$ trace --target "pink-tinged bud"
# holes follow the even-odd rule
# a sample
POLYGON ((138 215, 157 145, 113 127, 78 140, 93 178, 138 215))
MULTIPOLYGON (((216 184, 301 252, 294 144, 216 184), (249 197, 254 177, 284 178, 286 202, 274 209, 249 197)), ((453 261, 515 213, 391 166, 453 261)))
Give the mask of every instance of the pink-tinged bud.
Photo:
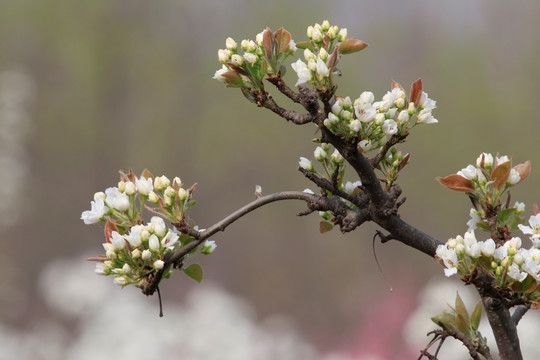
POLYGON ((358 39, 350 38, 352 39, 347 39, 342 42, 339 46, 339 50, 341 54, 349 54, 354 53, 360 51, 364 49, 368 46, 368 44, 358 39))
POLYGON ((467 179, 462 176, 455 174, 442 178, 437 176, 436 180, 442 185, 448 188, 448 189, 460 192, 474 192, 474 186, 471 180, 467 179))

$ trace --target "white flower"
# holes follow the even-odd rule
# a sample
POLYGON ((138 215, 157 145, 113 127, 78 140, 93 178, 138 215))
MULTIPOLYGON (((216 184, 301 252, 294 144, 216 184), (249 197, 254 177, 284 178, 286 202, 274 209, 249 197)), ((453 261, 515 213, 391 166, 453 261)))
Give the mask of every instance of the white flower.
POLYGON ((153 182, 151 178, 144 178, 142 175, 141 177, 135 180, 135 184, 139 193, 139 194, 143 195, 148 196, 151 191, 153 191, 153 182))
POLYGON ((530 238, 533 243, 534 246, 537 247, 540 245, 540 213, 534 216, 530 216, 529 221, 529 225, 531 226, 527 226, 520 224, 518 224, 519 229, 525 234, 529 235, 533 235, 530 238))
POLYGON ((396 134, 398 130, 397 128, 397 124, 394 120, 390 119, 386 120, 385 120, 382 127, 384 133, 390 136, 396 134))
POLYGON ((143 260, 147 260, 151 258, 152 254, 151 253, 148 249, 146 249, 142 251, 141 257, 143 260))
POLYGON ((226 40, 226 48, 233 51, 237 49, 237 44, 235 40, 230 37, 229 36, 226 40))
POLYGON ((425 110, 421 110, 419 114, 417 115, 419 123, 430 124, 436 123, 439 121, 433 117, 431 113, 431 109, 423 109, 425 110))
POLYGON ((350 122, 349 127, 353 132, 357 132, 359 131, 361 127, 361 123, 360 120, 356 119, 350 122))
POLYGON ((229 69, 224 65, 222 65, 222 68, 217 70, 215 73, 214 77, 212 78, 221 82, 226 82, 226 78, 222 76, 225 73, 229 71, 229 69))
POLYGON ((243 64, 244 60, 244 58, 238 54, 234 54, 233 56, 232 54, 231 61, 232 63, 237 66, 241 66, 243 64))
POLYGON ((128 195, 133 195, 137 191, 136 187, 134 183, 130 181, 129 181, 125 183, 125 188, 124 192, 128 195))
POLYGON ((337 149, 332 153, 331 158, 332 162, 337 163, 339 164, 344 162, 344 158, 343 157, 339 152, 337 149))
POLYGON ((479 168, 481 165, 482 160, 482 156, 484 156, 484 168, 488 168, 492 166, 493 162, 493 155, 489 153, 483 153, 477 158, 476 163, 479 168))
POLYGON ((207 240, 203 243, 201 250, 201 253, 204 254, 209 254, 213 253, 217 246, 215 243, 215 241, 207 240))
POLYGON ((360 106, 360 107, 356 106, 355 109, 355 113, 357 118, 361 121, 365 123, 370 122, 374 119, 377 114, 376 109, 371 103, 365 103, 360 106))
POLYGON ((409 115, 407 111, 406 110, 402 110, 398 115, 397 119, 400 123, 404 123, 408 121, 409 119, 409 115))
POLYGON ((529 260, 525 262, 522 266, 522 270, 523 270, 535 278, 536 281, 540 281, 540 264, 538 260, 534 260, 530 259, 529 260))
POLYGON ((496 246, 496 245, 493 239, 489 238, 491 239, 489 239, 482 243, 482 254, 487 257, 491 257, 494 253, 496 246))
POLYGON ((521 178, 518 172, 513 168, 510 171, 507 181, 508 184, 513 185, 517 184, 521 179, 521 178))
POLYGON ((122 212, 128 209, 130 204, 129 197, 125 193, 121 193, 118 188, 112 187, 105 190, 106 198, 106 203, 111 207, 117 210, 122 212))
POLYGON ((130 233, 126 237, 131 246, 136 247, 140 246, 142 242, 141 234, 144 229, 145 231, 145 226, 143 225, 135 225, 130 229, 130 233))
POLYGON ((525 210, 525 204, 522 202, 517 202, 517 200, 513 207, 515 208, 518 213, 523 213, 525 210))
POLYGON ((347 39, 347 28, 341 28, 338 35, 338 41, 341 42, 342 42, 347 39))
POLYGON ((312 31, 311 38, 314 42, 318 42, 322 41, 322 34, 318 27, 314 27, 312 31))
POLYGON ((160 237, 164 235, 167 229, 166 225, 164 221, 161 217, 155 216, 154 215, 151 219, 150 224, 152 224, 153 225, 154 233, 160 237))
POLYGON ((121 286, 125 286, 127 283, 127 281, 125 277, 121 276, 116 276, 114 279, 114 283, 117 285, 121 286))
POLYGON ((430 110, 430 111, 435 108, 436 108, 436 101, 433 100, 429 98, 427 93, 426 92, 422 92, 419 102, 419 105, 424 109, 430 110))
POLYGON ((465 253, 471 257, 474 258, 478 258, 480 255, 482 250, 475 237, 475 236, 474 232, 466 232, 464 236, 465 253))
POLYGON ((507 155, 503 155, 505 156, 497 157, 496 156, 496 161, 498 165, 505 163, 509 161, 510 161, 510 160, 507 155))
POLYGON ((471 218, 467 223, 468 227, 469 227, 467 231, 469 232, 473 231, 477 228, 477 224, 482 221, 482 219, 479 214, 477 210, 473 208, 471 208, 469 214, 471 218))
POLYGON ((512 263, 508 272, 508 276, 517 281, 522 282, 527 277, 527 273, 525 272, 520 271, 520 269, 518 265, 514 263, 512 263))
POLYGON ((231 51, 227 49, 221 49, 219 50, 218 51, 218 59, 220 63, 225 63, 229 61, 231 56, 231 51))
POLYGON ((317 161, 322 161, 327 158, 327 155, 326 151, 319 146, 315 149, 314 154, 314 156, 317 161))
POLYGON ((295 86, 301 85, 310 81, 311 81, 312 77, 311 71, 308 69, 306 64, 299 59, 294 63, 291 65, 293 69, 297 74, 299 79, 298 80, 295 86))
POLYGON ((81 220, 83 220, 85 224, 94 224, 99 222, 103 216, 109 212, 109 208, 105 206, 104 200, 100 197, 95 197, 95 201, 91 201, 91 210, 84 211, 81 215, 81 220))
POLYGON ((311 189, 307 188, 303 190, 303 192, 309 194, 313 195, 315 194, 311 189))
POLYGON ((304 169, 309 171, 313 171, 313 166, 310 160, 304 157, 300 157, 299 166, 304 169))
POLYGON ((252 65, 256 63, 258 59, 258 58, 255 54, 249 53, 244 53, 243 58, 252 65))
POLYGON ((113 248, 119 249, 123 249, 125 246, 125 237, 117 232, 112 230, 110 242, 115 247, 113 248))
POLYGON ((322 59, 318 58, 317 60, 316 67, 316 71, 319 79, 322 79, 328 76, 329 74, 329 70, 328 68, 322 59))
POLYGON ((104 263, 100 262, 98 262, 97 264, 96 262, 95 270, 94 270, 96 274, 101 275, 107 275, 109 269, 104 263))
POLYGON ((159 270, 163 268, 164 266, 164 261, 162 260, 157 260, 153 263, 153 267, 157 270, 159 270))
POLYGON ((493 254, 494 257, 499 260, 502 260, 507 257, 508 253, 508 247, 504 246, 499 246, 501 247, 496 248, 493 254))
MULTIPOLYGON (((149 239, 149 246, 150 250, 158 251, 160 249, 160 245, 158 237, 154 234, 152 234, 149 239)), ((144 250, 143 252, 143 257, 144 255, 144 250)))
POLYGON ((476 167, 472 165, 468 165, 467 167, 462 169, 462 170, 457 172, 457 175, 459 175, 469 180, 473 180, 477 178, 477 169, 476 167))
POLYGON ((296 44, 292 38, 291 39, 289 43, 289 50, 293 52, 294 53, 297 49, 296 44))
POLYGON ((331 111, 328 115, 328 119, 330 124, 334 124, 338 122, 339 122, 339 118, 332 112, 331 111))
POLYGON ((446 267, 444 270, 446 276, 448 277, 457 273, 458 258, 455 249, 449 248, 446 244, 444 245, 439 245, 436 250, 436 254, 444 263, 446 267))
POLYGON ((332 106, 331 110, 334 116, 337 115, 339 115, 342 110, 343 105, 343 101, 341 99, 337 99, 333 105, 332 106))
POLYGON ((372 146, 372 144, 371 140, 367 139, 366 139, 359 141, 358 146, 362 151, 366 152, 370 150, 372 146))
POLYGON ((165 237, 161 240, 163 247, 164 247, 170 250, 173 250, 179 238, 178 234, 174 232, 169 230, 165 237))
POLYGON ((352 195, 356 188, 362 185, 361 181, 360 180, 353 183, 349 182, 350 181, 346 182, 345 187, 345 192, 352 195))
POLYGON ((366 91, 362 93, 361 94, 359 98, 360 103, 362 104, 371 103, 369 104, 373 103, 374 99, 374 94, 370 91, 366 91))

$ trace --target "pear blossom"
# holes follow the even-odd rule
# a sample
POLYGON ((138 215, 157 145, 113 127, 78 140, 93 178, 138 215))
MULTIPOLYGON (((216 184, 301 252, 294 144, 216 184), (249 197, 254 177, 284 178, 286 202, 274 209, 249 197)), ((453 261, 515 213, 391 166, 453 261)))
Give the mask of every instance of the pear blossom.
POLYGON ((114 248, 119 249, 123 249, 125 246, 125 237, 117 232, 116 231, 112 231, 110 241, 114 248))
MULTIPOLYGON (((160 248, 160 243, 158 237, 154 234, 152 234, 149 239, 149 245, 148 245, 150 250, 158 251, 160 248)), ((144 255, 144 250, 143 252, 143 257, 144 255)))
POLYGON ((162 260, 157 260, 153 263, 153 267, 157 270, 159 270, 163 268, 164 266, 164 261, 162 260))
POLYGON ((431 109, 424 109, 420 111, 421 112, 417 115, 418 119, 418 122, 426 124, 429 124, 438 123, 438 120, 433 117, 431 111, 431 109))
POLYGON ((422 92, 419 102, 419 104, 422 108, 426 110, 430 110, 430 111, 436 108, 436 101, 433 100, 429 98, 427 93, 426 92, 422 92))
POLYGON ((153 189, 153 180, 150 178, 144 178, 142 175, 141 177, 135 180, 135 183, 137 190, 141 195, 148 196, 153 189))
POLYGON ((151 258, 152 256, 151 252, 147 249, 146 249, 142 251, 141 258, 143 260, 147 260, 151 258))
POLYGON ((319 79, 322 79, 329 76, 329 70, 324 61, 320 58, 317 59, 316 68, 317 74, 319 79))
POLYGON ((476 239, 474 232, 467 232, 464 236, 465 253, 471 257, 472 258, 477 258, 480 256, 481 252, 481 248, 476 239))
POLYGON ((304 157, 300 157, 299 166, 304 169, 309 171, 313 171, 313 166, 310 160, 304 157))
POLYGON ((96 262, 95 270, 94 270, 96 274, 101 275, 107 275, 109 271, 109 269, 104 263, 100 262, 98 262, 97 264, 96 262))
POLYGON ((299 79, 298 80, 295 86, 298 86, 306 83, 310 81, 311 81, 312 77, 311 71, 307 68, 307 65, 300 59, 291 65, 293 69, 297 74, 299 79))
POLYGON ((522 282, 527 277, 527 273, 525 272, 520 271, 520 269, 518 265, 514 263, 513 262, 509 269, 508 274, 508 276, 517 281, 522 282))
POLYGON ((363 139, 365 140, 361 140, 358 144, 358 147, 364 152, 365 152, 369 151, 372 147, 372 143, 371 140, 367 139, 363 139))
POLYGON ((214 75, 213 78, 214 79, 224 83, 226 82, 226 78, 222 75, 225 73, 229 71, 231 71, 224 65, 222 65, 222 68, 217 70, 214 75))
POLYGON ((358 119, 363 122, 366 123, 371 122, 375 117, 377 113, 376 112, 376 108, 370 103, 366 103, 358 107, 357 105, 355 108, 355 113, 358 119))
POLYGON ((130 203, 128 195, 119 191, 118 187, 111 187, 105 190, 106 198, 106 204, 111 207, 119 211, 126 211, 129 207, 130 203))
POLYGON ((117 285, 121 286, 125 286, 127 283, 127 281, 125 277, 121 276, 116 276, 113 282, 117 285))
POLYGON ((510 171, 507 181, 508 184, 513 185, 517 184, 521 179, 520 175, 513 167, 510 171))
POLYGON ((468 165, 467 167, 462 169, 462 170, 457 172, 457 175, 459 175, 469 180, 473 180, 477 178, 477 169, 476 167, 472 165, 468 165))
POLYGON ((369 91, 365 91, 361 93, 360 96, 357 100, 358 100, 360 104, 364 104, 368 103, 372 104, 374 101, 374 96, 373 92, 369 91))
POLYGON ((397 125, 397 124, 394 120, 390 119, 386 120, 385 120, 382 127, 384 133, 390 136, 396 134, 398 130, 397 125))
POLYGON ((489 153, 483 153, 477 158, 476 163, 478 167, 480 167, 482 162, 482 156, 484 160, 484 168, 489 168, 492 166, 493 162, 493 155, 489 153))
POLYGON ((347 181, 345 185, 345 192, 349 194, 353 194, 353 193, 357 187, 361 186, 362 184, 360 180, 359 180, 352 183, 348 181, 347 181))
POLYGON ((317 161, 324 161, 325 158, 326 160, 327 155, 326 151, 321 147, 319 146, 315 149, 314 154, 314 156, 317 161))
POLYGON ((457 273, 458 257, 456 252, 454 249, 450 248, 446 245, 439 245, 436 250, 436 254, 443 262, 446 267, 444 270, 446 276, 449 277, 457 273))
POLYGON ((244 59, 252 65, 256 63, 258 59, 258 58, 255 54, 249 53, 244 53, 243 56, 244 59))
POLYGON ((161 241, 162 245, 169 250, 173 250, 175 246, 178 241, 179 237, 177 233, 169 230, 166 235, 161 241))
POLYGON ((468 232, 474 231, 477 228, 477 224, 482 221, 482 219, 479 214, 477 210, 473 208, 471 208, 469 213, 470 217, 470 219, 467 223, 468 227, 468 232))
POLYGON ((349 127, 353 132, 357 132, 359 131, 361 127, 361 123, 360 120, 356 119, 350 122, 349 127))
POLYGON ((154 233, 160 237, 164 235, 167 229, 166 225, 164 221, 161 217, 155 216, 154 215, 151 219, 150 224, 152 224, 153 225, 154 233))
POLYGON ((132 247, 137 247, 141 245, 142 241, 141 235, 143 230, 145 230, 145 226, 143 225, 136 225, 131 227, 130 232, 126 237, 126 238, 132 247))
POLYGON ((493 256, 494 252, 496 248, 496 245, 493 239, 490 238, 482 243, 482 249, 481 251, 484 256, 489 257, 493 256))
POLYGON ((344 162, 344 158, 343 157, 336 148, 332 154, 331 157, 332 162, 337 163, 335 164, 340 164, 344 162))
POLYGON ((207 255, 213 253, 217 246, 215 242, 216 241, 206 240, 203 244, 201 248, 201 253, 207 255))
POLYGON ((84 211, 81 215, 81 220, 83 220, 85 224, 89 225, 90 224, 94 224, 99 222, 103 216, 104 216, 109 212, 109 208, 105 204, 104 200, 100 197, 95 197, 95 201, 91 201, 91 210, 84 211))
POLYGON ((539 214, 532 216, 530 216, 529 221, 528 220, 530 226, 526 226, 521 224, 518 225, 519 228, 524 234, 529 235, 533 235, 529 238, 532 240, 534 246, 537 247, 540 245, 540 212, 539 214))

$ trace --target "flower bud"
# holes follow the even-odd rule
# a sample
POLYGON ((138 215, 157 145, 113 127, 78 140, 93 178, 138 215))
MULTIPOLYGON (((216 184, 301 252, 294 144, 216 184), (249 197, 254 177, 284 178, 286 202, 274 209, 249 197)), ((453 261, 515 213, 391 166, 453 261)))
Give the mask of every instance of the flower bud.
POLYGON ((372 144, 371 140, 367 139, 364 139, 359 142, 357 146, 361 151, 362 152, 366 152, 372 149, 372 144))
POLYGON ((159 270, 163 268, 164 266, 164 261, 162 260, 157 260, 153 263, 153 267, 157 270, 159 270))
POLYGON ((229 62, 230 58, 231 58, 231 54, 230 50, 227 50, 222 49, 218 50, 218 61, 223 64, 229 62))
POLYGON ((217 246, 215 243, 215 241, 206 240, 203 244, 201 249, 201 253, 206 255, 211 254, 213 253, 217 246))
POLYGON ((323 60, 324 61, 326 61, 328 57, 329 54, 328 53, 324 48, 321 48, 319 52, 319 58, 323 60))
POLYGON ((184 188, 180 188, 178 192, 178 194, 180 201, 184 201, 188 198, 189 194, 184 188))
POLYGON ((124 181, 120 181, 118 184, 118 189, 121 193, 125 192, 125 183, 124 181))
POLYGON ((233 51, 237 50, 237 43, 230 37, 229 36, 226 40, 226 48, 229 50, 233 51))
POLYGON ((312 39, 314 27, 310 25, 309 27, 308 25, 307 32, 307 37, 310 39, 312 39))
POLYGON ((417 109, 416 108, 413 102, 410 102, 408 106, 408 110, 407 110, 410 115, 411 115, 416 112, 417 109))
POLYGON ((121 286, 125 286, 127 283, 127 281, 125 277, 121 276, 116 276, 113 282, 117 285, 121 286))
POLYGON ((246 61, 252 65, 256 63, 258 59, 257 55, 250 53, 244 53, 243 57, 246 61))
POLYGON ((330 29, 330 25, 328 20, 324 20, 321 25, 321 29, 325 32, 326 32, 330 29))
POLYGON ((131 252, 131 256, 133 259, 137 259, 141 257, 141 251, 139 249, 135 249, 131 252))
POLYGON ((403 110, 398 114, 397 121, 398 119, 399 123, 406 123, 409 119, 409 115, 407 111, 403 110))
POLYGON ((338 37, 338 41, 341 42, 342 42, 347 39, 347 30, 346 28, 342 28, 339 32, 338 37))
POLYGON ((358 132, 360 130, 361 126, 361 122, 357 119, 354 120, 350 122, 349 127, 353 132, 358 132))
POLYGON ((122 269, 122 273, 127 274, 129 274, 132 270, 129 264, 127 264, 127 263, 123 265, 122 269))
POLYGON ((321 162, 325 160, 327 158, 327 154, 323 148, 319 146, 319 147, 316 148, 314 152, 314 156, 316 160, 321 162))
POLYGON ((154 251, 158 251, 160 248, 160 243, 158 237, 154 234, 150 236, 149 241, 149 249, 154 251))
POLYGON ((109 271, 109 269, 104 263, 100 262, 98 262, 97 264, 96 262, 95 270, 94 270, 96 274, 101 275, 108 275, 109 271))
POLYGON ((311 39, 315 42, 317 43, 322 41, 323 37, 323 36, 319 28, 320 28, 320 26, 318 27, 313 28, 311 39))
POLYGON ((335 26, 330 27, 329 31, 328 29, 328 34, 331 40, 334 40, 338 35, 339 29, 338 27, 334 25, 335 26))
POLYGON ((312 164, 310 160, 304 157, 300 157, 299 166, 304 169, 308 171, 313 171, 314 169, 312 164))
POLYGON ((331 157, 331 161, 337 164, 343 163, 344 162, 344 158, 343 157, 339 152, 337 149, 332 153, 331 157))
POLYGON ((136 193, 137 189, 134 183, 130 181, 125 183, 125 193, 128 195, 132 195, 136 193))
POLYGON ((143 251, 141 255, 142 260, 147 260, 151 258, 152 256, 151 252, 147 249, 143 250, 143 251))
POLYGON ((96 192, 94 195, 94 201, 97 201, 98 197, 99 198, 104 201, 106 200, 106 196, 104 192, 96 192))
POLYGON ((242 65, 244 60, 243 57, 237 54, 233 54, 235 55, 232 55, 231 60, 232 63, 237 66, 241 66, 242 65))
POLYGON ((352 119, 352 114, 351 112, 347 110, 343 110, 341 114, 342 118, 347 121, 352 119))
POLYGON ((316 57, 310 49, 306 48, 304 51, 304 57, 306 61, 313 60, 316 58, 316 57))

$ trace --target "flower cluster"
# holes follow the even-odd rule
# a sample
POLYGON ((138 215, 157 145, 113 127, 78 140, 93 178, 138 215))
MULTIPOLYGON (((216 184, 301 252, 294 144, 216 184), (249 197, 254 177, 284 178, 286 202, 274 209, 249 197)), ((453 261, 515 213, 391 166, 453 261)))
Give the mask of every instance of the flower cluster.
POLYGON ((282 62, 290 55, 296 51, 296 46, 289 32, 282 28, 274 32, 268 28, 256 35, 256 40, 242 40, 239 47, 237 42, 230 37, 226 39, 226 48, 218 50, 218 60, 223 64, 221 69, 217 70, 213 78, 224 83, 229 87, 234 87, 258 89, 262 88, 262 80, 264 76, 272 74, 277 75, 285 72, 282 62))
POLYGON ((502 246, 497 247, 495 241, 491 238, 484 241, 477 241, 474 232, 467 232, 463 237, 459 235, 455 238, 449 239, 447 243, 438 247, 436 251, 436 256, 443 266, 446 276, 458 274, 465 278, 473 275, 477 268, 481 267, 483 271, 490 274, 501 288, 509 288, 516 292, 523 292, 525 297, 533 302, 540 300, 540 291, 537 287, 540 280, 540 248, 534 246, 528 249, 522 247, 522 241, 520 237, 514 237, 505 242, 502 246))
MULTIPOLYGON (((443 178, 436 178, 442 185, 452 190, 467 193, 474 203, 480 203, 485 208, 488 204, 494 207, 498 205, 503 194, 510 188, 518 184, 527 178, 530 172, 530 161, 512 167, 512 160, 507 156, 494 156, 489 153, 483 153, 476 159, 476 165, 469 165, 458 172, 443 178)), ((474 206, 477 208, 482 206, 474 206)))
MULTIPOLYGON (((128 174, 122 174, 122 178, 117 187, 111 187, 102 192, 95 193, 90 210, 82 212, 81 218, 85 224, 95 224, 101 221, 105 222, 105 234, 106 242, 102 244, 106 254, 89 259, 97 262, 95 272, 101 275, 112 275, 116 284, 123 286, 130 284, 143 287, 155 272, 162 270, 165 279, 173 273, 171 268, 164 269, 166 254, 171 253, 194 240, 191 236, 181 233, 174 227, 169 227, 163 218, 169 220, 174 226, 184 220, 187 209, 195 203, 190 199, 195 187, 185 190, 180 179, 176 177, 172 182, 165 176, 155 177, 155 179, 146 169, 138 179, 131 170, 128 174), (144 207, 161 216, 153 216, 147 224, 142 218, 144 207), (148 206, 147 202, 155 204, 156 208, 148 206)), ((199 253, 210 254, 215 248, 214 241, 208 241, 199 248, 199 253)), ((196 253, 195 248, 191 255, 196 253)))
POLYGON ((422 91, 421 81, 414 83, 410 99, 407 99, 406 93, 400 85, 395 83, 393 89, 385 94, 380 101, 375 101, 374 94, 368 91, 364 92, 352 102, 350 98, 337 98, 330 113, 324 121, 324 125, 335 134, 347 139, 357 139, 359 153, 381 148, 390 136, 400 136, 408 134, 409 130, 419 124, 427 124, 438 123, 432 114, 432 110, 436 108, 436 101, 429 98, 427 93, 422 91))
POLYGON ((322 24, 317 24, 308 27, 307 34, 309 41, 298 43, 297 46, 304 49, 304 56, 305 62, 299 59, 291 65, 299 77, 296 86, 310 83, 320 90, 330 89, 333 85, 331 75, 332 73, 337 72, 336 65, 341 55, 359 51, 367 47, 367 44, 360 40, 347 38, 347 28, 340 29, 336 26, 331 26, 326 19, 322 24))

